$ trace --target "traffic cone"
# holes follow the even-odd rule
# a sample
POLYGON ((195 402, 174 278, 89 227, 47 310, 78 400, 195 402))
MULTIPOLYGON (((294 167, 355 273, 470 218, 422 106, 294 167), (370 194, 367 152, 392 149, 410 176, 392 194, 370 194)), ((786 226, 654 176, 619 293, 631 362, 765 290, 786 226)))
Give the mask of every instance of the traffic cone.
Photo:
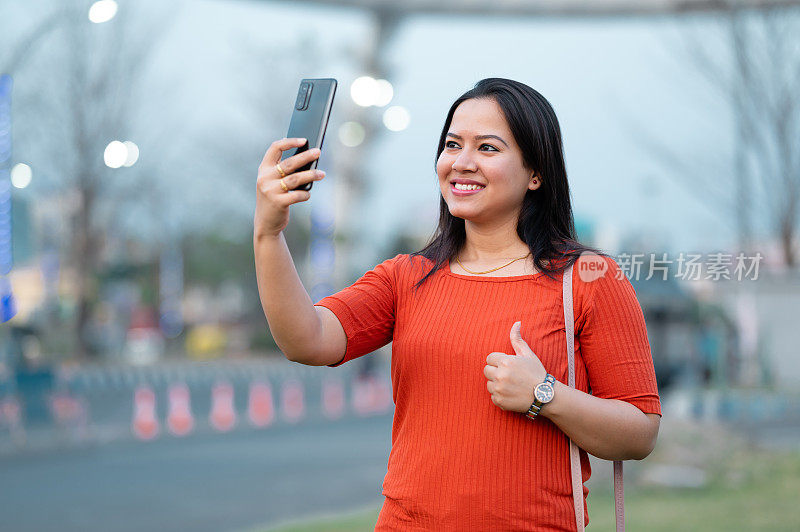
POLYGON ((0 421, 7 426, 13 442, 19 447, 25 446, 27 440, 27 436, 22 418, 22 408, 17 397, 12 394, 0 400, 0 421))
POLYGON ((176 436, 184 436, 192 431, 194 424, 194 419, 191 411, 190 392, 188 386, 184 383, 175 383, 170 386, 168 394, 169 404, 167 423, 171 433, 176 436))
POLYGON ((289 422, 297 422, 303 418, 305 413, 304 404, 304 390, 301 382, 295 379, 290 379, 283 382, 282 389, 282 402, 283 417, 289 422))
POLYGON ((75 396, 67 391, 54 392, 49 398, 50 402, 50 408, 53 418, 58 426, 63 429, 84 429, 88 422, 88 415, 85 400, 75 396))
POLYGON ((329 419, 337 419, 343 416, 345 408, 345 395, 343 383, 339 378, 328 378, 323 381, 321 394, 322 400, 321 408, 324 415, 329 419))
POLYGON ((234 404, 234 391, 232 385, 227 382, 218 382, 212 389, 212 407, 209 416, 209 421, 212 427, 221 432, 227 432, 233 428, 236 422, 236 414, 234 404))
POLYGON ((271 389, 269 383, 265 382, 252 382, 249 389, 248 408, 248 414, 250 422, 253 426, 261 428, 268 426, 274 421, 274 408, 271 389))
POLYGON ((156 400, 155 395, 152 389, 146 386, 142 386, 136 389, 134 397, 134 415, 132 425, 132 429, 135 436, 143 440, 150 440, 156 437, 159 431, 159 424, 156 415, 156 400))

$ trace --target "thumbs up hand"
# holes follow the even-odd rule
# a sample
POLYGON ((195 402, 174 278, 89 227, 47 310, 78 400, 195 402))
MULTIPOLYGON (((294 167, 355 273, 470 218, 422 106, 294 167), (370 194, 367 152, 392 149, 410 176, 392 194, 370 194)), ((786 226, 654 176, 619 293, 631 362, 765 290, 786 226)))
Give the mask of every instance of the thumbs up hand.
POLYGON ((521 322, 517 321, 512 327, 510 333, 511 344, 515 352, 515 356, 499 352, 492 352, 487 356, 484 374, 487 379, 487 388, 491 396, 492 402, 503 410, 522 412, 527 412, 534 400, 533 390, 536 385, 544 381, 547 372, 539 359, 521 336, 521 322))

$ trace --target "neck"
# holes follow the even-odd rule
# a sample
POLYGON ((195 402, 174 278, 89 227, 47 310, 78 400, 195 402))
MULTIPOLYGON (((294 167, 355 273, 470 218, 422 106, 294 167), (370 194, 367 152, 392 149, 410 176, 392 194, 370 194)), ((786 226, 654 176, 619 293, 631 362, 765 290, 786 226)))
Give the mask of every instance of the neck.
POLYGON ((523 256, 529 252, 529 248, 526 243, 519 238, 516 231, 517 218, 492 226, 476 224, 468 220, 465 221, 466 243, 460 255, 462 261, 477 261, 510 260, 523 256))

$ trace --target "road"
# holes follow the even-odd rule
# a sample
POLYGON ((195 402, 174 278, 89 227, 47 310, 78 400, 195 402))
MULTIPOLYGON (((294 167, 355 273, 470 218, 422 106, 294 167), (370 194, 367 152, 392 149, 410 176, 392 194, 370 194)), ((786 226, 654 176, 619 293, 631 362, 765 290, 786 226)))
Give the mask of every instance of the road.
POLYGON ((348 510, 382 502, 381 489, 391 443, 391 413, 361 418, 355 417, 295 425, 278 425, 262 430, 249 429, 220 434, 205 432, 183 438, 167 437, 148 442, 125 440, 84 448, 22 453, 0 458, 0 529, 18 531, 77 531, 98 530, 116 532, 149 530, 170 531, 216 531, 243 530, 258 525, 348 510))

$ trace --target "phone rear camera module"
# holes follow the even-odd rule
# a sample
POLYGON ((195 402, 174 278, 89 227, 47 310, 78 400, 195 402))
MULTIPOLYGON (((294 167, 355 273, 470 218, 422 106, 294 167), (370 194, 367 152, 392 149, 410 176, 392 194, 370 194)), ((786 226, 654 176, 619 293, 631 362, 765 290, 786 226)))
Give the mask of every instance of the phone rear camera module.
POLYGON ((295 105, 295 109, 299 110, 303 110, 307 108, 310 97, 312 86, 310 83, 302 83, 299 90, 297 99, 295 105))

